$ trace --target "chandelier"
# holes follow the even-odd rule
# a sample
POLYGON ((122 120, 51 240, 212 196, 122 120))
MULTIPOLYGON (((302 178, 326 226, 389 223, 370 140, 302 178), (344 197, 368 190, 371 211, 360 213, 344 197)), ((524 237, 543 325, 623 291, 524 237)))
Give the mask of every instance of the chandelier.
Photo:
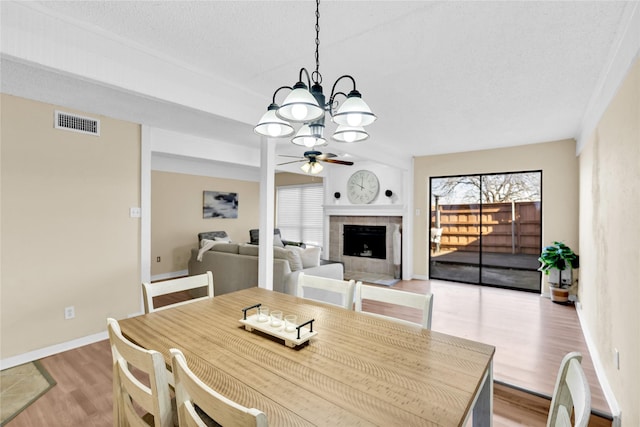
POLYGON ((338 125, 332 137, 337 142, 357 142, 365 140, 369 136, 364 127, 374 122, 376 118, 357 90, 355 79, 349 75, 344 75, 338 78, 333 85, 329 99, 327 102, 322 87, 322 76, 319 70, 319 16, 319 8, 320 0, 316 0, 316 26, 315 52, 316 68, 310 75, 306 68, 300 69, 298 81, 293 87, 283 86, 277 89, 273 95, 272 102, 254 130, 258 134, 269 137, 276 138, 292 136, 295 130, 291 123, 303 124, 292 139, 292 143, 309 148, 325 145, 328 141, 324 138, 325 118, 325 113, 329 112, 332 121, 338 125), (336 85, 342 80, 348 80, 352 81, 353 89, 347 94, 336 90, 336 85), (280 106, 276 102, 276 96, 282 89, 291 91, 280 106), (346 98, 340 106, 337 99, 339 95, 346 98), (306 76, 306 83, 302 80, 306 76))

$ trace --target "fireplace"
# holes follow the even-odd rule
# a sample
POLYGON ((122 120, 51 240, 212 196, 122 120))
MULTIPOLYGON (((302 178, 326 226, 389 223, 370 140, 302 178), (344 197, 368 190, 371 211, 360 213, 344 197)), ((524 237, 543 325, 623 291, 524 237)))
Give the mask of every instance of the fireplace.
POLYGON ((343 255, 369 258, 386 259, 386 226, 362 225, 349 225, 345 224, 343 236, 343 255))

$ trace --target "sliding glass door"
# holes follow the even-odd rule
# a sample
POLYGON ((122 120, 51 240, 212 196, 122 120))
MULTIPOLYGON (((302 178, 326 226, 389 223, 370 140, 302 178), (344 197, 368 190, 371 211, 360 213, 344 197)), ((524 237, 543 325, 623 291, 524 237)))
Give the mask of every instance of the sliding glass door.
POLYGON ((541 171, 440 177, 430 179, 431 214, 429 264, 430 278, 540 292, 540 276, 537 259, 541 249, 541 171))

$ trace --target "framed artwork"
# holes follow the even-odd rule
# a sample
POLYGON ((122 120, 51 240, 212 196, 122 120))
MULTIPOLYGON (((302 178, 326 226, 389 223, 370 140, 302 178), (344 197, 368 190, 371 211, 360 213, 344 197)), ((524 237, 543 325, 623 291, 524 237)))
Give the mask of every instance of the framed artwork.
POLYGON ((207 191, 203 191, 203 218, 238 218, 238 194, 231 192, 207 191))

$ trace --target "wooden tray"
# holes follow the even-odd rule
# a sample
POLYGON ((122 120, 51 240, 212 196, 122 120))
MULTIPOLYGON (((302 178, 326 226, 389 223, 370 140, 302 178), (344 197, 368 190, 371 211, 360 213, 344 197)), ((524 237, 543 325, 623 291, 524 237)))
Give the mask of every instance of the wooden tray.
POLYGON ((317 331, 312 331, 312 322, 310 327, 305 327, 306 323, 297 327, 301 330, 298 339, 298 329, 288 332, 284 330, 284 320, 281 327, 272 327, 269 321, 263 322, 258 322, 257 319, 258 314, 248 315, 246 319, 240 319, 239 322, 242 323, 247 331, 251 331, 255 329, 274 337, 284 340, 284 344, 289 347, 293 348, 304 343, 317 334, 317 331))

